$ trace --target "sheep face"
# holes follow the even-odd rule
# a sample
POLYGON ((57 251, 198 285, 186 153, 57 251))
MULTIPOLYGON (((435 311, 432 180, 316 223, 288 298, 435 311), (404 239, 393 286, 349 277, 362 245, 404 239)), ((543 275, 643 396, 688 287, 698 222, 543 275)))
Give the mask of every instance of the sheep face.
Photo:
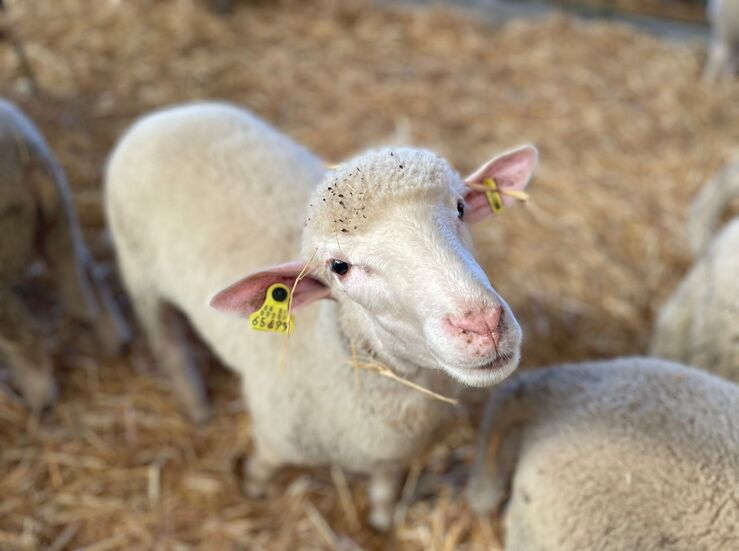
POLYGON ((452 189, 444 193, 415 194, 391 204, 360 233, 328 237, 314 242, 319 265, 315 274, 327 287, 351 320, 348 332, 384 360, 394 365, 417 366, 442 369, 463 382, 480 386, 494 383, 508 375, 516 366, 520 349, 521 331, 508 306, 495 291, 473 256, 469 227, 460 214, 464 208, 462 197, 452 189), (361 335, 357 335, 356 327, 362 327, 361 335))
MULTIPOLYGON (((536 149, 528 146, 494 158, 463 182, 444 160, 429 152, 413 149, 392 149, 366 153, 328 173, 311 198, 303 240, 303 256, 312 258, 309 277, 300 281, 293 297, 294 310, 320 297, 337 299, 343 328, 352 343, 396 368, 408 370, 420 368, 440 369, 459 381, 472 386, 488 386, 498 382, 514 371, 520 356, 521 330, 507 303, 498 295, 475 259, 468 221, 478 220, 493 212, 483 192, 469 187, 493 178, 500 189, 524 189, 536 164, 536 149)), ((247 277, 218 294, 211 303, 214 307, 247 315, 262 303, 266 289, 276 281, 291 285, 304 263, 297 262, 272 268, 247 277)))

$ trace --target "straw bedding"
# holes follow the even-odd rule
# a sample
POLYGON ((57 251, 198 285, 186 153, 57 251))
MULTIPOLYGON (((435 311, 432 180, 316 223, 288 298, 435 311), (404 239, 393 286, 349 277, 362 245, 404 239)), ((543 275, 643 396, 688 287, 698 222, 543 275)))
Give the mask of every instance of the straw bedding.
MULTIPOLYGON (((698 80, 703 53, 699 46, 669 44, 616 24, 583 23, 561 16, 491 28, 441 9, 380 8, 363 2, 315 1, 242 2, 228 19, 218 18, 197 0, 146 1, 38 0, 8 3, 44 95, 32 98, 9 43, 0 41, 0 93, 14 99, 37 121, 68 172, 86 235, 97 257, 111 263, 100 206, 103 163, 117 136, 138 115, 159 106, 196 98, 222 98, 243 104, 332 161, 394 137, 436 149, 465 174, 497 151, 529 140, 541 146, 542 159, 529 207, 513 208, 476 231, 493 284, 511 304, 525 329, 524 369, 563 359, 595 358, 643 352, 655 312, 689 265, 682 224, 692 196, 703 182, 735 154, 739 135, 739 86, 704 87, 698 80)), ((68 327, 59 332, 57 360, 62 392, 58 407, 41 421, 29 417, 11 396, 0 395, 0 544, 1 549, 286 549, 497 549, 494 527, 471 516, 458 494, 471 461, 473 430, 464 413, 413 466, 405 489, 400 523, 390 539, 372 533, 362 521, 366 508, 363 481, 336 470, 292 470, 279 476, 268 499, 250 502, 239 493, 238 465, 249 448, 249 418, 239 398, 234 377, 204 357, 216 414, 201 428, 188 424, 139 338, 128 358, 112 363, 99 360, 88 336, 68 327)))

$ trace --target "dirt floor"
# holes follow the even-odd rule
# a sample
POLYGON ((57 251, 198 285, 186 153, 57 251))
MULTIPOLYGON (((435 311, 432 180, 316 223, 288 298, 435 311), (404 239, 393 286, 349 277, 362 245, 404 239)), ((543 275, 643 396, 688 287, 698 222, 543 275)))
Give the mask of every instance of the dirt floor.
MULTIPOLYGON (((68 172, 86 235, 97 258, 113 264, 100 204, 102 168, 115 140, 136 116, 163 105, 202 98, 222 98, 248 107, 332 161, 374 144, 398 140, 436 149, 465 174, 496 152, 529 140, 539 145, 542 159, 529 206, 514 209, 476 229, 480 255, 496 288, 507 298, 525 330, 524 369, 558 361, 644 353, 655 312, 689 265, 683 221, 695 191, 739 150, 739 85, 704 86, 699 79, 704 52, 699 48, 663 42, 624 26, 581 22, 561 16, 491 28, 441 9, 382 8, 360 1, 242 1, 228 18, 217 17, 198 0, 35 0, 10 2, 16 31, 22 38, 43 93, 33 98, 9 41, 0 41, 0 94, 13 99, 37 121, 68 172)), ((459 495, 471 462, 474 432, 464 412, 412 466, 395 531, 388 537, 373 533, 365 524, 364 481, 339 471, 295 469, 280 475, 266 501, 248 501, 239 491, 238 465, 249 448, 249 420, 230 373, 211 364, 208 384, 217 414, 200 429, 188 423, 139 339, 129 357, 116 362, 100 361, 87 335, 72 335, 58 355, 61 396, 57 408, 40 421, 29 417, 14 398, 0 393, 0 549, 342 549, 454 550, 499 549, 492 523, 474 518, 459 495)))

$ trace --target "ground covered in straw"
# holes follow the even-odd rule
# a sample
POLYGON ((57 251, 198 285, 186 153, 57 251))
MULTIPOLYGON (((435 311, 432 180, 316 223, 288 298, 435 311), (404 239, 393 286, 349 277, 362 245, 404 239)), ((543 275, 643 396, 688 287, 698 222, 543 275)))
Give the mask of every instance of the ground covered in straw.
MULTIPOLYGON (((162 105, 199 98, 221 98, 243 104, 333 161, 369 145, 395 139, 432 147, 449 158, 464 173, 497 151, 528 140, 539 144, 543 158, 528 208, 517 208, 477 229, 481 257, 496 288, 508 299, 526 331, 524 368, 566 359, 596 358, 644 352, 655 311, 688 266, 682 220, 699 186, 736 152, 739 135, 739 85, 706 87, 699 82, 702 48, 666 43, 619 25, 578 22, 561 16, 497 27, 484 26, 446 11, 381 8, 361 2, 313 1, 242 2, 228 19, 213 16, 196 0, 145 1, 38 0, 12 3, 16 32, 22 35, 43 94, 33 98, 10 45, 0 41, 0 93, 17 101, 39 124, 68 171, 87 238, 98 258, 111 262, 100 205, 102 168, 115 139, 134 117, 162 105)), ((208 369, 216 415, 201 429, 188 424, 140 340, 126 359, 106 363, 97 358, 87 336, 72 336, 57 356, 62 392, 58 407, 42 421, 30 418, 12 398, 0 394, 0 549, 177 549, 393 549, 406 550, 498 549, 492 527, 470 515, 459 495, 472 455, 473 432, 464 413, 412 467, 396 532, 387 538, 375 534, 361 521, 366 511, 362 480, 334 470, 296 470, 280 475, 268 500, 247 501, 239 492, 238 464, 249 449, 249 419, 230 374, 213 364, 208 369)))

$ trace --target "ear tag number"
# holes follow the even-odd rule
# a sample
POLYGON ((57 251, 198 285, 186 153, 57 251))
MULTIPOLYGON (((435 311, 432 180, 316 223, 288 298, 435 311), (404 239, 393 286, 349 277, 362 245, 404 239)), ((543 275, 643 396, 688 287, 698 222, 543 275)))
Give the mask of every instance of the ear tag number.
POLYGON ((491 208, 494 213, 498 214, 503 210, 504 206, 501 194, 498 189, 495 180, 490 178, 486 178, 488 179, 483 180, 483 184, 492 190, 486 191, 486 195, 491 208))
POLYGON ((288 309, 290 295, 290 291, 286 285, 277 283, 270 286, 267 291, 263 305, 249 316, 249 321, 252 328, 257 331, 263 331, 280 333, 284 334, 292 331, 294 320, 293 316, 289 316, 288 309))

